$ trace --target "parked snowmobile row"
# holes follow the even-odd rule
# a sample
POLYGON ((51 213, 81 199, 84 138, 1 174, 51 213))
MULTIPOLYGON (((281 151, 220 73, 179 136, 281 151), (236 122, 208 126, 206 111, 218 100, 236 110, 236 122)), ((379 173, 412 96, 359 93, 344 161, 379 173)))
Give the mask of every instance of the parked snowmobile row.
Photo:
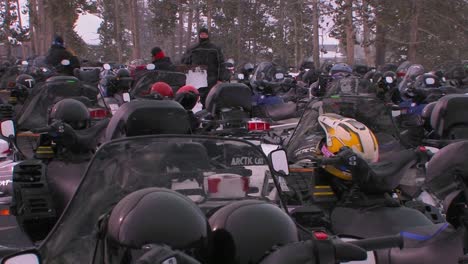
POLYGON ((185 72, 159 71, 150 64, 133 76, 124 68, 104 65, 102 69, 79 71, 73 76, 49 76, 43 80, 23 75, 10 90, 10 104, 4 102, 1 123, 1 155, 0 244, 1 263, 261 263, 338 263, 352 261, 368 261, 360 263, 464 263, 467 250, 466 229, 466 154, 468 118, 463 113, 467 100, 462 87, 451 89, 441 88, 442 79, 435 74, 410 74, 399 82, 397 73, 371 71, 367 76, 349 73, 345 64, 331 69, 332 76, 303 74, 306 82, 271 63, 263 63, 254 70, 249 68, 244 72, 252 77, 247 81, 215 84, 208 95, 203 111, 195 111, 200 96, 185 72), (401 101, 413 101, 407 109, 401 101))

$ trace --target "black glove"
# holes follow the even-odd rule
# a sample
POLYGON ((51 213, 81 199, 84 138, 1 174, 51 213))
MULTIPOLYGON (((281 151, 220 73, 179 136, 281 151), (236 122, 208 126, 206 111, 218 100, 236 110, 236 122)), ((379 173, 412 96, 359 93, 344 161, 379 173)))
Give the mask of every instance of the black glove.
POLYGON ((357 155, 351 148, 347 147, 342 147, 337 154, 338 158, 339 156, 343 163, 343 165, 344 165, 350 168, 357 167, 358 165, 358 157, 357 155))

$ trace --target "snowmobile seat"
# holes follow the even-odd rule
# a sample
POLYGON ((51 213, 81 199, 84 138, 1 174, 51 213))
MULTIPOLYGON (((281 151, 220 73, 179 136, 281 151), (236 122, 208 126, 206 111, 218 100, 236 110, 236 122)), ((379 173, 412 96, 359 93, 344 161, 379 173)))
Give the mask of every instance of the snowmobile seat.
POLYGON ((391 191, 396 188, 407 171, 407 168, 414 165, 418 158, 417 153, 410 149, 408 150, 404 150, 397 153, 391 158, 389 158, 385 161, 369 164, 370 172, 370 176, 369 181, 366 185, 366 189, 373 190, 379 192, 379 190, 384 192, 387 191, 391 191))
POLYGON ((298 117, 297 109, 297 105, 293 102, 289 102, 289 103, 278 104, 272 105, 266 105, 265 108, 266 116, 270 118, 274 121, 276 121, 288 119, 296 117, 298 117))
POLYGON ((460 94, 451 94, 443 97, 438 101, 433 110, 431 116, 431 125, 437 135, 442 139, 457 139, 468 138, 468 95, 460 94))
POLYGON ((206 107, 209 112, 213 114, 217 114, 224 108, 241 108, 247 112, 251 112, 252 108, 251 98, 252 94, 250 88, 244 84, 238 83, 220 83, 222 84, 215 85, 210 91, 206 99, 206 107))
POLYGON ((109 141, 121 137, 126 137, 156 134, 190 134, 191 128, 188 113, 180 104, 174 101, 164 100, 135 100, 121 106, 111 119, 106 131, 106 140, 109 141))

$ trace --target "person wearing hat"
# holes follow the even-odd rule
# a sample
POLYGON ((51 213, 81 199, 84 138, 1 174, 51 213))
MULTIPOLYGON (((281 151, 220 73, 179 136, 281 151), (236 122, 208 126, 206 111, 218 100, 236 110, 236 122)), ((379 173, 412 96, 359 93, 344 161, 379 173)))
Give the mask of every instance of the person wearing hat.
POLYGON ((166 57, 165 53, 163 52, 161 48, 157 47, 154 47, 151 51, 152 59, 152 63, 156 66, 155 70, 168 71, 176 71, 176 68, 171 61, 169 57, 166 57))
POLYGON ((56 35, 53 40, 52 44, 46 56, 46 64, 56 68, 59 72, 70 75, 73 75, 73 70, 80 67, 79 59, 68 50, 65 48, 64 41, 62 37, 58 35, 56 35), (61 65, 62 60, 70 60, 70 65, 66 66, 61 65))
POLYGON ((226 72, 226 68, 224 65, 224 57, 221 48, 210 42, 210 36, 207 28, 201 28, 199 32, 199 42, 187 50, 182 59, 182 64, 191 65, 202 65, 207 66, 208 87, 199 89, 200 95, 200 100, 204 107, 206 97, 213 86, 219 81, 224 81, 227 75, 226 72))

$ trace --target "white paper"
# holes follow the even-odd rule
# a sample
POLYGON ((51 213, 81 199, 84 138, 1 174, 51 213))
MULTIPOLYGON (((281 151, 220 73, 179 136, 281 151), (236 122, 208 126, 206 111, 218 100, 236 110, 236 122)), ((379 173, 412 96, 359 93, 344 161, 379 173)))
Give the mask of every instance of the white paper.
POLYGON ((186 85, 191 85, 198 89, 204 87, 208 87, 207 74, 206 70, 201 70, 195 69, 197 70, 189 70, 187 74, 186 83, 186 85))

